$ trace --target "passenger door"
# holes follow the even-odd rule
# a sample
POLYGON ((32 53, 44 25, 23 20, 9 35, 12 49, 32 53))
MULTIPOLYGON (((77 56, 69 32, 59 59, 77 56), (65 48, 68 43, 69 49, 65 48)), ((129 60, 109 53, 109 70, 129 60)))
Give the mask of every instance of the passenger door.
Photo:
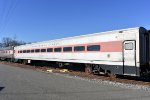
POLYGON ((132 40, 127 40, 129 41, 124 41, 123 45, 124 43, 123 47, 124 45, 123 50, 123 62, 124 74, 127 75, 134 75, 132 76, 136 75, 136 47, 135 49, 136 42, 132 40))

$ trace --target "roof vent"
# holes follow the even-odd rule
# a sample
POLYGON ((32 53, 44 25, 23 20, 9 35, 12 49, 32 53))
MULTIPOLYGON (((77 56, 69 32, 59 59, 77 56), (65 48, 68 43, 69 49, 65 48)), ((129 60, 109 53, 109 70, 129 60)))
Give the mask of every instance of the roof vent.
POLYGON ((119 33, 123 33, 123 31, 119 31, 119 33))

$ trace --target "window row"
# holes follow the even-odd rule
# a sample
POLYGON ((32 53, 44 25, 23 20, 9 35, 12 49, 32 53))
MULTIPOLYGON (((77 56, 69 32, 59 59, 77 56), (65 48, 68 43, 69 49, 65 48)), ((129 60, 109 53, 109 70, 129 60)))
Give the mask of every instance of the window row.
MULTIPOLYGON (((74 46, 74 49, 73 47, 69 47, 57 48, 51 48, 43 49, 39 49, 25 50, 21 50, 17 52, 20 53, 32 53, 37 52, 35 53, 42 52, 63 52, 61 51, 65 52, 69 52, 76 51, 74 52, 85 51, 86 49, 86 47, 84 46, 74 46)), ((100 45, 90 45, 88 46, 87 47, 87 51, 100 51, 100 45)))
POLYGON ((10 51, 0 51, 0 53, 10 53, 10 51))

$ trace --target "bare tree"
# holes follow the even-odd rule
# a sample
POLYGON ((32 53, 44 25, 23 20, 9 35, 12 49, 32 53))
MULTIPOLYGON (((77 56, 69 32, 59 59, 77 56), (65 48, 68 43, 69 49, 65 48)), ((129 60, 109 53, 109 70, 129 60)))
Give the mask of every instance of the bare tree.
POLYGON ((0 43, 0 47, 4 47, 15 46, 26 44, 25 42, 21 41, 17 41, 16 38, 4 37, 4 39, 3 37, 1 41, 3 42, 0 43))
POLYGON ((1 44, 0 42, 0 48, 4 47, 3 46, 2 42, 1 44))
POLYGON ((2 45, 3 47, 7 47, 11 46, 12 42, 12 39, 8 37, 4 37, 3 39, 2 37, 2 45))

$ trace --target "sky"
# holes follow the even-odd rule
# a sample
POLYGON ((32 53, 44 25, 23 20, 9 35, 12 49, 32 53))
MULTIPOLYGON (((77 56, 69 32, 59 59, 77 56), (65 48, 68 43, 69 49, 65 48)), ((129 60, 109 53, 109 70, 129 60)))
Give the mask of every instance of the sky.
POLYGON ((36 42, 49 40, 56 39, 64 38, 68 37, 94 33, 128 28, 137 27, 141 26, 147 28, 145 29, 150 29, 150 0, 0 0, 0 39, 4 37, 11 37, 27 42, 36 42))

